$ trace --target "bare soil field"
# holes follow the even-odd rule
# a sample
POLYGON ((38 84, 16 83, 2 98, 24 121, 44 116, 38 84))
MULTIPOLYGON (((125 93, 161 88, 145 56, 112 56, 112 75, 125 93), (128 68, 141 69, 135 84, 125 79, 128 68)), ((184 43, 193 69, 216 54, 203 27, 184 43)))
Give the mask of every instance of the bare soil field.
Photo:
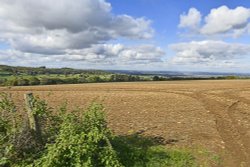
POLYGON ((219 166, 238 167, 243 166, 250 166, 250 81, 246 80, 225 80, 221 81, 179 81, 157 82, 114 83, 87 84, 73 85, 64 85, 44 86, 0 88, 0 91, 10 91, 14 99, 20 107, 23 103, 23 94, 27 92, 32 92, 42 98, 46 99, 49 104, 53 106, 58 106, 67 101, 69 108, 86 107, 93 101, 101 102, 105 106, 109 125, 116 134, 127 134, 135 132, 140 132, 146 135, 157 137, 162 139, 167 147, 175 147, 202 148, 216 154, 220 155, 222 163, 219 166))

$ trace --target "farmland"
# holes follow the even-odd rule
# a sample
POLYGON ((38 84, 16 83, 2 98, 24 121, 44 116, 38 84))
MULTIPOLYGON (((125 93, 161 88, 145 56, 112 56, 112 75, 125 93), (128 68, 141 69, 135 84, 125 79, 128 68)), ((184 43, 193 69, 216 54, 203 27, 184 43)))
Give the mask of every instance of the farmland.
MULTIPOLYGON (((90 83, 113 82, 123 82, 142 81, 146 81, 153 80, 153 76, 126 75, 128 74, 111 73, 106 71, 100 70, 86 70, 67 68, 46 68, 45 66, 37 67, 28 67, 14 66, 0 65, 0 86, 17 86, 40 85, 46 85, 69 84, 90 83)), ((159 80, 166 79, 161 77, 162 78, 157 77, 159 80)))
POLYGON ((250 166, 250 160, 250 81, 246 80, 215 80, 211 81, 177 81, 118 83, 106 83, 63 85, 37 86, 15 87, 1 87, 0 92, 10 92, 14 100, 19 107, 23 106, 23 93, 32 92, 48 102, 52 107, 59 106, 63 103, 67 103, 69 108, 82 107, 87 107, 91 102, 95 101, 101 103, 105 106, 108 122, 108 126, 117 134, 123 135, 135 132, 140 132, 146 136, 151 136, 162 139, 166 147, 188 148, 192 150, 200 150, 197 152, 208 152, 214 155, 219 155, 222 166, 250 166))

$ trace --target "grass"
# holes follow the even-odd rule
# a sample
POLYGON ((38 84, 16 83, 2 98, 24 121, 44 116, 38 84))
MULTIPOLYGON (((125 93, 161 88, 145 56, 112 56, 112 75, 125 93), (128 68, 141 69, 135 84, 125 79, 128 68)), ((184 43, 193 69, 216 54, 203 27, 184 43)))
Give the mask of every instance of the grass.
POLYGON ((194 155, 199 163, 199 166, 201 167, 218 166, 222 166, 223 162, 221 158, 222 157, 217 154, 213 152, 211 152, 206 149, 202 147, 198 147, 197 145, 197 147, 192 149, 192 155, 194 155))
POLYGON ((196 167, 197 165, 194 157, 190 152, 185 150, 171 149, 167 149, 163 146, 161 142, 157 141, 155 138, 142 136, 135 134, 124 136, 119 136, 115 137, 113 141, 112 140, 113 147, 116 151, 121 159, 120 159, 122 164, 127 167, 196 167))

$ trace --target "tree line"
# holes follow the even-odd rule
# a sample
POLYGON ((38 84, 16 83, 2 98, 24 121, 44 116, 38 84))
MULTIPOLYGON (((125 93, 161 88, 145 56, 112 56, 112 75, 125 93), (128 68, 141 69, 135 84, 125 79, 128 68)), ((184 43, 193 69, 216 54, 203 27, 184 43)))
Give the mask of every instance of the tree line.
POLYGON ((146 79, 139 76, 126 75, 120 74, 113 74, 111 75, 106 75, 108 76, 102 75, 84 75, 65 77, 59 77, 61 76, 55 77, 51 77, 47 76, 43 77, 38 77, 34 76, 26 77, 20 76, 20 77, 0 78, 0 85, 5 86, 20 86, 39 85, 50 85, 65 84, 92 83, 111 82, 126 82, 141 81, 145 81, 146 79))
POLYGON ((46 66, 34 67, 9 66, 5 65, 0 65, 0 72, 4 73, 0 75, 16 75, 14 76, 22 75, 24 74, 33 76, 38 75, 42 75, 55 74, 62 75, 79 74, 83 73, 86 74, 101 75, 105 74, 109 74, 110 73, 105 71, 99 70, 84 70, 80 69, 64 68, 47 68, 46 66))

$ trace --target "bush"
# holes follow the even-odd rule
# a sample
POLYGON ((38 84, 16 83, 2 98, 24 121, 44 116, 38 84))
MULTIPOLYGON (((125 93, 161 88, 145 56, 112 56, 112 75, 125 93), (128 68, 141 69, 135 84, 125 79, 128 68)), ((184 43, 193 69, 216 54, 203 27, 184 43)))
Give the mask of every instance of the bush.
MULTIPOLYGON (((45 148, 45 143, 41 143, 39 138, 38 141, 36 135, 32 129, 30 129, 28 120, 26 119, 20 118, 18 112, 16 112, 16 107, 12 100, 10 99, 10 95, 2 93, 0 99, 0 112, 1 116, 0 121, 0 167, 19 166, 17 165, 24 162, 26 163, 30 163, 39 156, 38 152, 42 152, 45 148), (16 120, 25 120, 21 122, 16 120)), ((33 110, 34 114, 37 114, 39 118, 39 123, 42 123, 46 121, 53 122, 52 118, 49 114, 49 109, 44 101, 38 98, 34 98, 32 102, 33 110)), ((41 126, 43 133, 42 138, 45 138, 45 142, 48 142, 49 136, 48 134, 53 135, 50 129, 45 126, 41 126)))
POLYGON ((12 123, 11 125, 11 117, 12 119, 15 111, 15 106, 13 102, 13 101, 10 100, 7 94, 2 93, 0 97, 1 101, 0 102, 0 116, 1 114, 0 121, 0 166, 6 166, 10 164, 10 159, 11 159, 13 154, 11 153, 12 151, 13 145, 11 141, 11 139, 13 139, 15 128, 15 123, 12 123))
POLYGON ((108 128, 102 112, 99 111, 103 109, 100 105, 94 104, 89 108, 85 114, 83 119, 79 120, 76 115, 70 114, 65 118, 63 123, 60 129, 60 131, 54 144, 48 146, 48 151, 41 159, 37 161, 36 166, 53 167, 60 167, 65 166, 69 167, 78 166, 88 166, 86 167, 104 166, 117 167, 122 166, 119 161, 117 156, 110 143, 110 139, 112 138, 111 134, 108 128))

